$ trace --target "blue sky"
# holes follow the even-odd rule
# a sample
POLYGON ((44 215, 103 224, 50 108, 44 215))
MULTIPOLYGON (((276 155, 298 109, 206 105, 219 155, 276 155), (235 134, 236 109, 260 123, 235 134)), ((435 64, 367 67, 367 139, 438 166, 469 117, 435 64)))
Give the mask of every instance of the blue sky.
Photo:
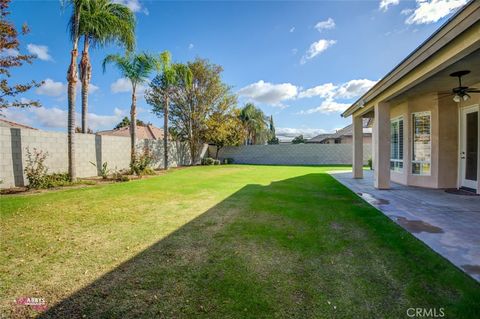
MULTIPOLYGON (((309 136, 338 129, 350 123, 350 119, 342 119, 339 114, 361 94, 381 78, 443 23, 456 10, 467 0, 426 0, 406 1, 392 0, 348 1, 212 1, 161 1, 115 0, 125 3, 137 13, 137 50, 154 53, 169 49, 175 61, 184 62, 200 56, 224 67, 223 78, 239 96, 239 105, 252 101, 268 115, 273 114, 279 136, 291 136, 302 134, 309 136)), ((45 85, 24 95, 25 99, 39 99, 44 107, 37 109, 3 111, 7 118, 47 130, 66 130, 66 74, 71 46, 67 32, 67 24, 70 8, 62 9, 58 1, 30 1, 16 0, 11 5, 11 18, 18 27, 26 21, 32 31, 21 39, 21 52, 29 52, 39 55, 34 63, 14 71, 14 81, 45 80, 45 85)), ((105 48, 92 50, 93 71, 89 115, 90 126, 95 130, 110 129, 129 112, 130 102, 129 85, 112 66, 102 73, 101 62, 106 53, 122 53, 122 48, 112 46, 105 48)), ((151 114, 149 105, 139 97, 139 118, 161 126, 162 120, 151 114)), ((80 112, 80 98, 76 109, 80 112)))

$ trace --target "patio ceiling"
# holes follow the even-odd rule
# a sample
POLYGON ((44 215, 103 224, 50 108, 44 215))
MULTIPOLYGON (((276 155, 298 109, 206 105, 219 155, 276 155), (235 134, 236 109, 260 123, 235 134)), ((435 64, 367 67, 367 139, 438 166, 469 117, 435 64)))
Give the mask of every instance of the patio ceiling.
POLYGON ((439 92, 446 93, 450 93, 453 88, 458 86, 458 79, 450 76, 451 73, 461 70, 469 70, 472 72, 462 78, 462 85, 467 86, 472 86, 480 83, 480 48, 457 62, 452 64, 449 66, 438 72, 429 78, 410 89, 396 96, 389 100, 391 102, 397 102, 413 96, 429 93, 439 92))

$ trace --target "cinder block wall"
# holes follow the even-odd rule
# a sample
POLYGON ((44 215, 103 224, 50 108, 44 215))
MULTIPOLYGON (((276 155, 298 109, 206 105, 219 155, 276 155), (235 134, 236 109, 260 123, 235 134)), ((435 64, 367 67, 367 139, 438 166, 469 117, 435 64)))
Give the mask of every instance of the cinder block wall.
MULTIPOLYGON (((232 147, 226 147, 219 150, 219 159, 233 158, 235 163, 250 164, 298 165, 315 165, 338 164, 352 164, 352 144, 280 144, 276 145, 251 145, 232 147)), ((364 144, 364 149, 363 156, 365 165, 371 156, 371 144, 364 144)), ((209 152, 211 157, 215 157, 216 148, 210 145, 209 152)))
MULTIPOLYGON (((49 132, 35 130, 0 127, 0 172, 1 188, 26 185, 28 182, 24 174, 24 170, 26 163, 26 151, 28 147, 32 152, 34 148, 49 153, 45 162, 49 173, 68 172, 67 133, 49 132)), ((98 175, 97 168, 90 163, 93 162, 99 167, 106 161, 109 168, 121 170, 129 168, 130 158, 130 137, 101 136, 90 134, 75 134, 76 168, 78 177, 89 177, 98 175)), ((169 166, 173 167, 190 164, 188 147, 182 143, 172 142, 169 148, 170 155, 169 166)), ((141 152, 146 144, 157 158, 153 167, 163 167, 163 140, 137 140, 137 151, 141 152)))

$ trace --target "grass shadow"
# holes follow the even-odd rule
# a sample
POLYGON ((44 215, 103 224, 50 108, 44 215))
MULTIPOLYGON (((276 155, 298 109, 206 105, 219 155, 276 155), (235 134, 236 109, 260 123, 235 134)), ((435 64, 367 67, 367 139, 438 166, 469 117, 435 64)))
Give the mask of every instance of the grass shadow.
POLYGON ((413 237, 363 201, 327 174, 310 174, 271 183, 266 186, 248 185, 137 255, 40 314, 39 318, 225 318, 392 317, 404 317, 408 307, 444 307, 448 317, 472 315, 480 310, 477 301, 480 296, 479 286, 470 278, 418 242, 413 237))

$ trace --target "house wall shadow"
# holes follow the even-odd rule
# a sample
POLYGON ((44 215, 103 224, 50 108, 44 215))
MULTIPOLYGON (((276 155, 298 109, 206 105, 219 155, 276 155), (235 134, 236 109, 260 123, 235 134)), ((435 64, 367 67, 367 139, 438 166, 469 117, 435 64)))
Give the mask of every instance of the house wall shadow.
POLYGON ((10 128, 11 138, 11 146, 12 162, 13 168, 14 186, 25 186, 24 175, 23 160, 22 162, 23 156, 22 145, 21 130, 17 128, 10 128))
MULTIPOLYGON (((206 286, 216 287, 223 286, 228 287, 228 280, 221 276, 225 269, 216 265, 225 263, 224 259, 235 255, 234 250, 238 248, 236 242, 230 236, 231 226, 241 219, 250 217, 244 216, 246 207, 251 204, 252 198, 261 194, 268 195, 272 188, 279 189, 310 182, 324 174, 311 174, 275 182, 267 186, 255 185, 247 185, 191 221, 119 266, 50 308, 37 318, 81 318, 85 313, 87 318, 130 318, 187 317, 205 314, 204 309, 198 307, 185 309, 183 313, 177 313, 185 305, 194 304, 207 306, 208 302, 207 298, 223 298, 220 291, 213 291, 206 286), (216 273, 217 268, 219 277, 211 279, 212 273, 216 273)), ((258 303, 258 291, 246 294, 252 296, 251 304, 258 303)), ((241 289, 250 290, 247 279, 241 289)), ((245 278, 250 276, 246 271, 245 278)))

